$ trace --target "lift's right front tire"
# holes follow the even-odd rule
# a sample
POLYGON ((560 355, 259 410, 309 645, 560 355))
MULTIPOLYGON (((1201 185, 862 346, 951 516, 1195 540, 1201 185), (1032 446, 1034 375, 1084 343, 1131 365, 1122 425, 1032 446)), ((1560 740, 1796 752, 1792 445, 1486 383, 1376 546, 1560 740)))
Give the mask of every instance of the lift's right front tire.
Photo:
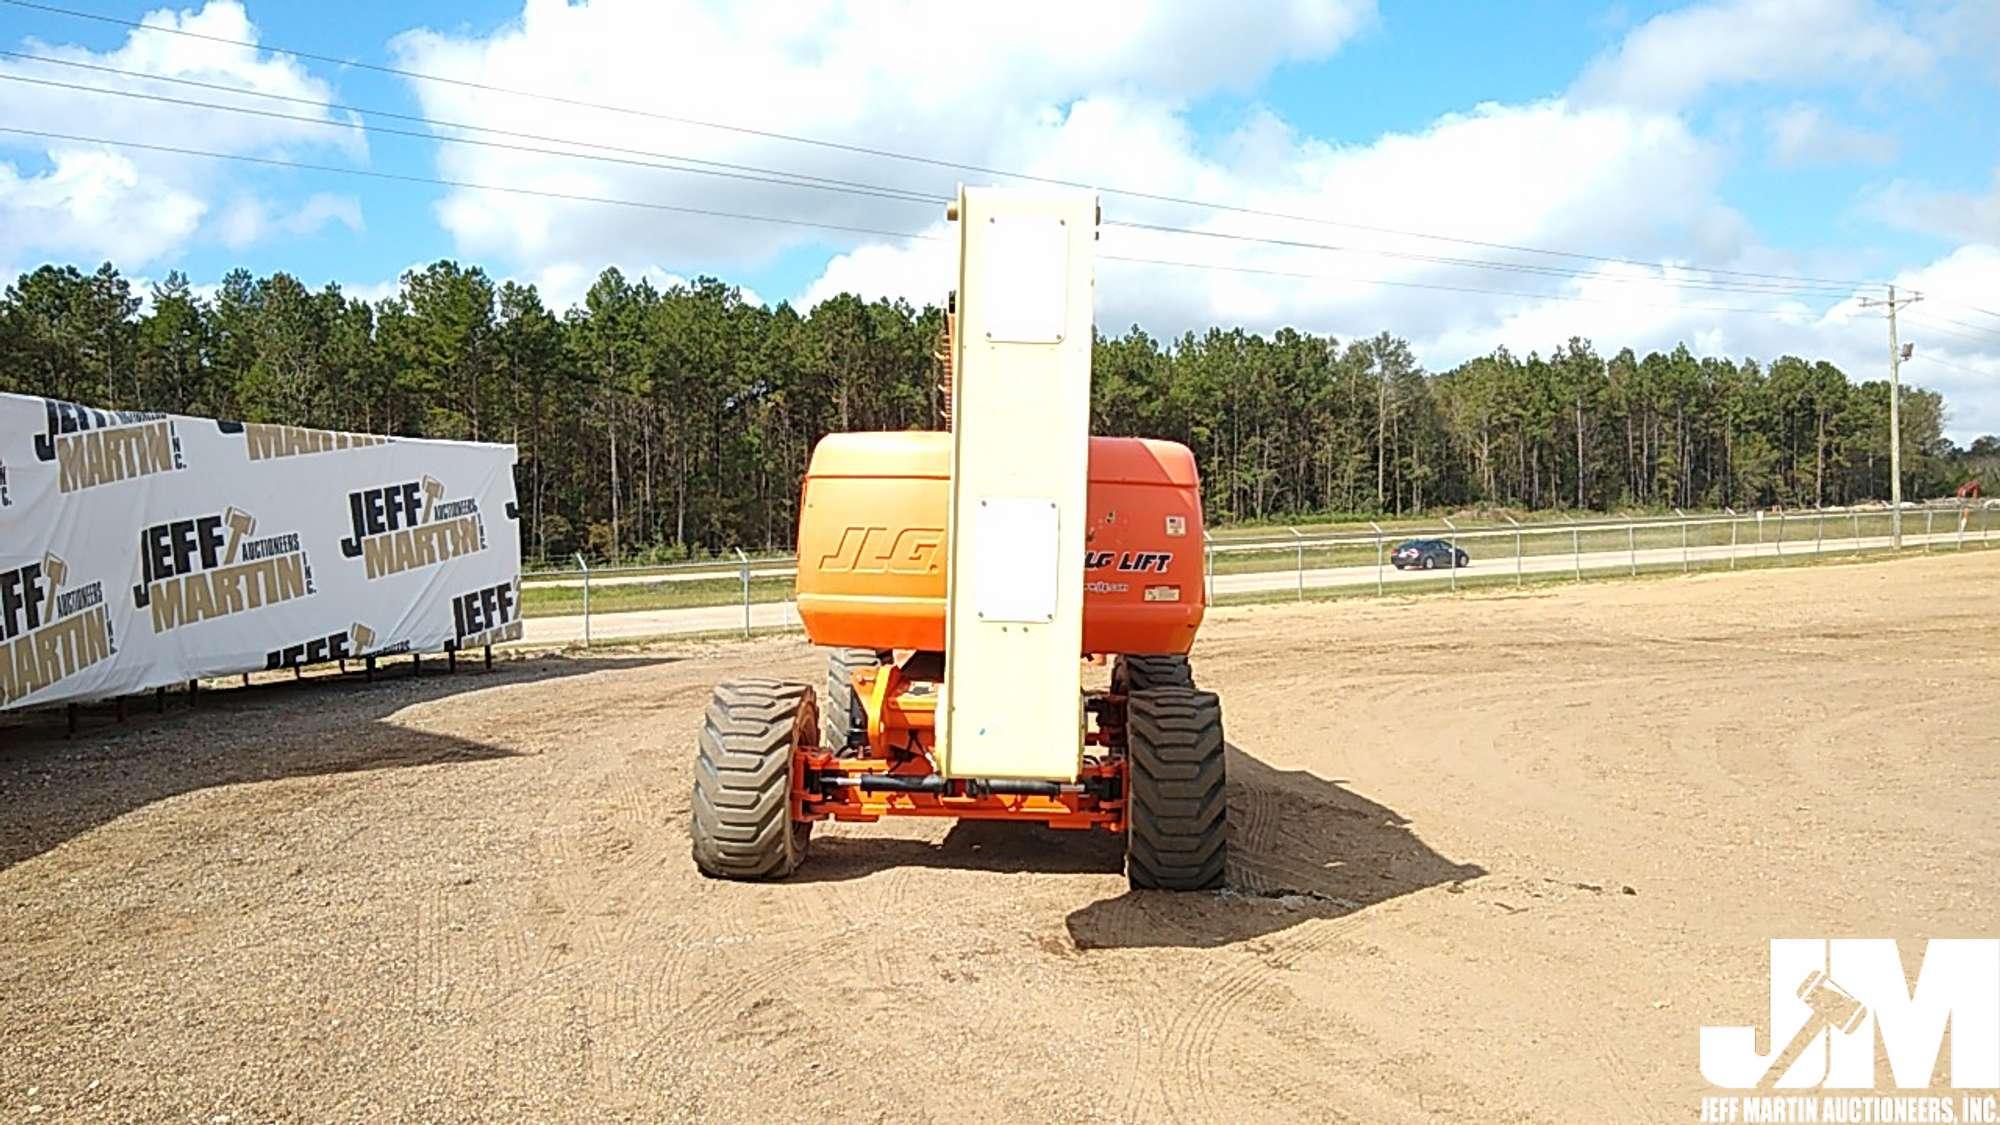
POLYGON ((757 678, 722 683, 713 693, 699 738, 691 810, 692 856, 704 876, 734 879, 776 879, 791 874, 804 858, 812 824, 791 820, 791 796, 797 749, 817 747, 817 711, 812 690, 805 686, 757 678))
POLYGON ((866 741, 867 718, 865 709, 853 686, 853 673, 863 669, 881 667, 885 662, 884 655, 872 649, 854 648, 832 648, 827 651, 827 683, 821 710, 821 747, 838 754, 848 746, 866 741))
POLYGON ((1179 687, 1132 691, 1127 698, 1127 736, 1129 763, 1127 875, 1133 889, 1200 890, 1221 887, 1227 873, 1225 747, 1219 699, 1214 693, 1179 687))

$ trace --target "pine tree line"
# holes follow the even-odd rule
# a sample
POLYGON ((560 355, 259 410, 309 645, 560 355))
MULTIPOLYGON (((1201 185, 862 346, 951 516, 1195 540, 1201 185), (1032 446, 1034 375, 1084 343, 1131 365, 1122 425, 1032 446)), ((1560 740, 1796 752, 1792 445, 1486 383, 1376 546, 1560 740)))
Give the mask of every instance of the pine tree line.
MULTIPOLYGON (((117 270, 46 266, 21 277, 0 296, 0 389, 98 405, 401 435, 512 442, 519 447, 524 549, 531 559, 642 558, 790 544, 801 478, 815 440, 831 430, 929 428, 937 418, 939 308, 840 296, 803 312, 745 302, 737 289, 708 278, 662 291, 607 269, 577 308, 556 313, 534 289, 446 260, 404 276, 397 295, 372 305, 330 286, 314 292, 288 274, 229 273, 210 298, 173 273, 141 300, 117 270)), ((1401 514, 1476 505, 1586 508, 1843 504, 1888 495, 1887 382, 1854 382, 1832 364, 1786 356, 1769 362, 1623 350, 1607 357, 1574 337, 1546 356, 1496 352, 1435 375, 1422 370, 1405 342, 1388 334, 1344 342, 1284 329, 1267 337, 1234 328, 1159 341, 1137 328, 1097 341, 1094 378, 1094 431, 1174 438, 1197 450, 1211 523, 1341 512, 1401 514)), ((1942 437, 1944 401, 1930 390, 1904 389, 1905 495, 1935 495, 2000 460, 1992 437, 1961 451, 1942 437)))

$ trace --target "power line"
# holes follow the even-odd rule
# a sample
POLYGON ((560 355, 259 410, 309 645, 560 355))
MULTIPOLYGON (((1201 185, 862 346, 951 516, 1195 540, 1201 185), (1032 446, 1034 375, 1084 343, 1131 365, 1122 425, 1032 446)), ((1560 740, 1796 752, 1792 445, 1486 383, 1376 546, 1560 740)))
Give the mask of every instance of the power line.
MULTIPOLYGON (((1052 185, 1095 189, 1106 194, 1167 204, 1523 253, 1659 269, 1659 264, 1630 258, 1497 242, 1335 220, 1322 217, 1220 203, 1181 196, 1100 185, 887 149, 740 125, 428 73, 308 51, 157 25, 27 0, 0 0, 17 7, 142 31, 279 54, 418 81, 732 133, 903 162, 1052 185)), ((1875 283, 1688 265, 1685 269, 1722 276, 1853 289, 1875 283)))
POLYGON ((1106 254, 1098 256, 1102 260, 1133 264, 1173 267, 1286 278, 1339 281, 1365 285, 1372 285, 1539 300, 1771 316, 1782 318, 1797 316, 1795 312, 1781 309, 1617 300, 1570 295, 1515 291, 1439 284, 1351 277, 1339 275, 1106 254))
MULTIPOLYGON (((339 129, 357 129, 365 132, 451 144, 588 160, 661 170, 933 205, 948 203, 950 199, 899 189, 817 177, 663 153, 648 153, 664 160, 711 166, 701 167, 476 139, 270 110, 18 75, 0 73, 2 81, 237 114, 339 129)), ((433 121, 434 125, 529 137, 566 144, 590 144, 556 138, 433 121)), ((328 103, 327 108, 360 113, 378 112, 328 103)), ((8 51, 0 51, 0 55, 35 58, 8 51)), ((403 119, 412 115, 384 114, 403 119)))
POLYGON ((1954 305, 1991 318, 2000 319, 2000 313, 1977 305, 1971 304, 1962 299, 1957 299, 1932 292, 1932 297, 1945 303, 1954 305))
MULTIPOLYGON (((767 215, 725 211, 653 202, 352 168, 175 146, 0 125, 0 133, 140 150, 390 181, 512 194, 569 201, 864 234, 917 241, 938 241, 936 236, 916 232, 818 222, 767 215)), ((1654 307, 1696 311, 1780 316, 1794 315, 1778 309, 1616 301, 1586 297, 1332 275, 1103 254, 1106 260, 1135 264, 1332 281, 1537 300, 1654 307)))
MULTIPOLYGON (((943 197, 848 181, 799 182, 789 172, 700 160, 720 167, 699 167, 461 137, 199 100, 1 73, 3 81, 327 127, 505 151, 598 161, 628 166, 933 205, 950 202, 943 197)), ((1768 286, 1761 283, 1721 283, 1689 278, 1639 278, 1578 271, 1559 267, 1469 259, 1173 227, 1116 221, 1105 224, 1141 231, 1262 243, 1300 249, 1366 254, 1454 267, 1527 273, 1532 275, 1652 285, 1663 281, 1674 286, 1723 292, 1823 298, 1849 294, 1820 292, 1807 288, 1768 286)), ((560 138, 444 122, 426 122, 431 125, 550 140, 565 144, 589 144, 560 138)), ((302 102, 353 113, 374 113, 378 110, 279 96, 285 102, 302 102)), ((90 69, 143 79, 152 77, 141 73, 86 65, 90 69)), ((50 62, 42 57, 0 50, 0 55, 50 62)), ((654 154, 669 160, 689 159, 672 154, 654 154)), ((407 115, 388 113, 391 117, 424 120, 407 115)), ((197 83, 213 89, 215 84, 197 83)))
POLYGON ((1728 283, 1671 277, 1662 269, 1660 277, 1637 278, 1557 267, 1462 258, 1262 236, 1111 220, 1103 225, 1143 231, 1311 250, 1364 254, 1469 268, 1489 269, 1577 279, 1653 285, 1662 281, 1682 287, 1752 294, 1846 299, 1856 293, 1853 287, 1824 288, 1816 286, 1777 286, 1760 283, 1728 283))
POLYGON ((1976 335, 1938 324, 1925 316, 1914 314, 1907 314, 1907 318, 1915 326, 1976 347, 1992 348, 2000 346, 2000 342, 1989 336, 1976 335))
POLYGON ((1973 332, 1988 335, 2000 341, 2000 328, 1991 328, 1966 322, 1932 312, 1927 315, 1945 323, 1969 330, 1973 332))
POLYGON ((126 140, 103 138, 1 125, 0 133, 136 149, 164 153, 375 179, 606 205, 895 238, 935 241, 935 236, 919 233, 670 204, 521 187, 343 167, 126 140))
MULTIPOLYGON (((940 204, 949 200, 892 187, 814 177, 803 183, 781 170, 689 158, 670 153, 644 153, 672 161, 686 161, 715 167, 700 167, 443 135, 361 122, 345 122, 314 115, 292 114, 238 105, 1 73, 3 81, 341 129, 355 128, 366 132, 499 150, 579 159, 909 202, 940 204)), ((1811 287, 1769 285, 1762 283, 1725 283, 1693 278, 1636 278, 1522 263, 1510 263, 1244 235, 1140 223, 1114 221, 1107 225, 1152 232, 1263 243, 1301 249, 1373 255, 1462 268, 1483 269, 1631 284, 1656 284, 1662 281, 1683 288, 1742 293, 1813 297, 1846 296, 1847 292, 1817 292, 1811 287)), ((2 50, 0 56, 64 65, 131 78, 168 82, 311 105, 316 108, 418 121, 429 125, 593 147, 599 146, 558 137, 426 119, 412 115, 252 91, 237 91, 219 84, 183 80, 2 50)))
POLYGON ((1929 354, 1918 354, 1912 357, 1918 359, 1956 369, 1970 374, 1988 377, 2000 377, 2000 371, 1983 371, 1929 354))

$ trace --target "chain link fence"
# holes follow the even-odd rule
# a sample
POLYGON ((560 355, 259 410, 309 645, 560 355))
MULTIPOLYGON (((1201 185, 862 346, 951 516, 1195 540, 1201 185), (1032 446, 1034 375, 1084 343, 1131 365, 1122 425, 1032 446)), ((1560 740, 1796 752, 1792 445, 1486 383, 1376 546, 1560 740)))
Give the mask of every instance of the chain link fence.
MULTIPOLYGON (((1664 516, 1621 520, 1569 518, 1525 524, 1441 520, 1437 525, 1327 534, 1296 528, 1204 536, 1209 604, 1308 596, 1308 591, 1390 592, 1584 579, 1587 575, 1731 569, 1897 549, 1892 510, 1882 507, 1664 516), (1429 539, 1448 545, 1441 559, 1437 553, 1398 566, 1397 546, 1429 539), (1463 552, 1465 566, 1448 565, 1463 552)), ((740 633, 798 625, 789 602, 797 568, 795 557, 751 557, 739 549, 735 559, 633 567, 592 566, 579 555, 574 568, 523 573, 529 640, 571 642, 672 634, 740 633)), ((1938 552, 1991 548, 2000 515, 1991 503, 1905 506, 1901 534, 1903 552, 1938 552)))

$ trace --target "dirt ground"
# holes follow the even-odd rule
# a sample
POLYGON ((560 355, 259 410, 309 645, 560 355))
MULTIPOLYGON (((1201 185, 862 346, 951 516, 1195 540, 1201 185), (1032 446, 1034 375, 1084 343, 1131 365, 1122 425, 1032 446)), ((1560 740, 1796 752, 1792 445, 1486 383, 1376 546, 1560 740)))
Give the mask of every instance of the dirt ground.
POLYGON ((92 719, 73 743, 45 718, 0 735, 0 1120, 120 1120, 1283 1121, 1693 1121, 1699 1109, 1698 1027, 1765 1022, 1768 938, 1787 936, 1987 936, 2000 909, 2000 712, 1993 610, 2000 552, 1447 598, 1218 611, 1196 653, 1199 680, 1222 693, 1232 752, 1233 889, 1188 897, 1125 891, 1116 840, 998 826, 907 823, 823 830, 801 875, 776 886, 704 882, 689 865, 686 829, 693 733, 712 682, 745 673, 817 677, 803 642, 771 641, 514 661, 491 673, 267 686, 204 695, 201 710, 92 719))

